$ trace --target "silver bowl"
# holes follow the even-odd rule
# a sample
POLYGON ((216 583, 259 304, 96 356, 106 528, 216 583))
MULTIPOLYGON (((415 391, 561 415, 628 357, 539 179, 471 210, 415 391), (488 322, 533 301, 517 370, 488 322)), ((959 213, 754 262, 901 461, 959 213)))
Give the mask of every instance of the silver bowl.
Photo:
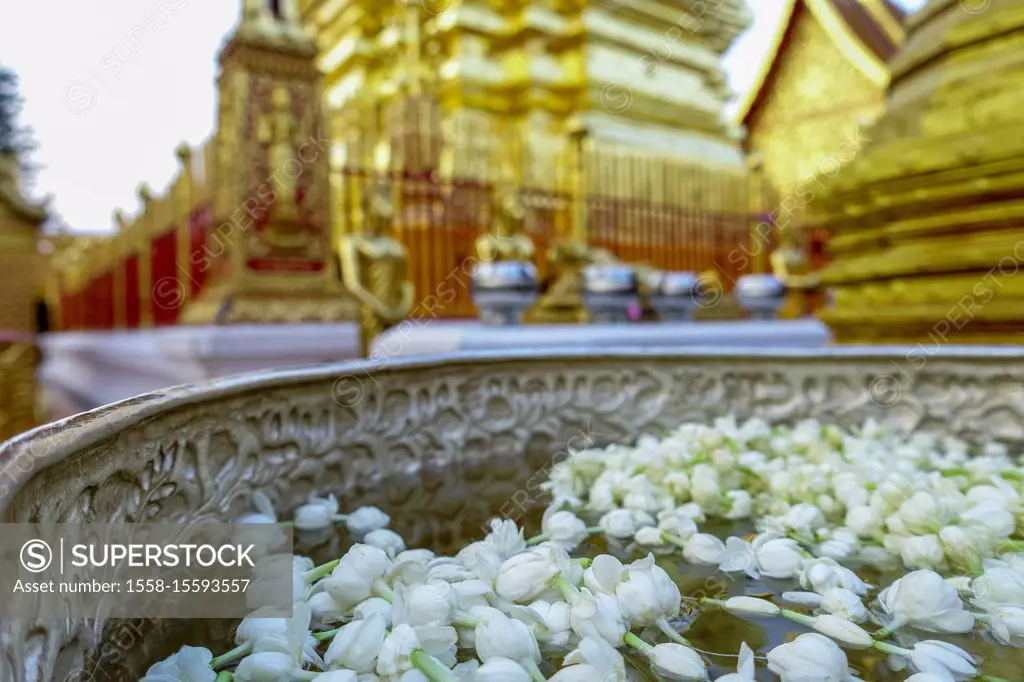
MULTIPOLYGON (((535 483, 583 437, 596 445, 633 441, 643 433, 662 433, 683 421, 707 421, 730 414, 788 423, 810 417, 851 427, 869 417, 890 421, 903 430, 926 429, 979 442, 996 439, 1024 446, 1024 352, 1021 348, 946 347, 923 359, 911 348, 830 348, 787 352, 720 349, 672 352, 587 348, 565 353, 473 354, 427 358, 391 358, 261 372, 170 389, 120 402, 31 431, 0 446, 0 520, 46 522, 162 522, 186 524, 238 518, 254 490, 264 490, 282 510, 293 509, 312 492, 334 492, 344 508, 374 503, 386 511, 409 544, 449 552, 482 535, 481 523, 494 514, 514 518, 539 501, 535 483)), ((230 634, 231 622, 164 620, 135 625, 130 639, 121 620, 0 620, 0 678, 17 682, 76 682, 90 677, 75 674, 112 647, 118 656, 108 658, 92 679, 137 680, 149 664, 173 652, 179 645, 230 634)))
POLYGON ((694 314, 698 308, 706 307, 706 303, 710 298, 710 293, 704 290, 703 283, 696 273, 687 271, 672 271, 663 273, 659 287, 655 292, 652 303, 661 320, 668 321, 684 321, 693 319, 694 314))
POLYGON ((756 319, 773 319, 786 300, 786 288, 782 281, 772 275, 762 274, 750 274, 742 276, 737 280, 734 291, 734 295, 737 301, 750 317, 756 319))
POLYGON ((481 322, 488 325, 502 325, 519 324, 525 312, 538 296, 538 276, 534 263, 523 261, 499 261, 495 262, 477 264, 471 272, 471 285, 473 301, 479 310, 481 322))

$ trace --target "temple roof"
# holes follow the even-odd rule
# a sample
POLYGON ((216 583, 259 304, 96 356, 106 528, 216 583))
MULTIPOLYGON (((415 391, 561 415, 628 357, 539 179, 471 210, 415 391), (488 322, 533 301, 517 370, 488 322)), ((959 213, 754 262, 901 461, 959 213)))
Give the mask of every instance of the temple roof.
POLYGON ((783 15, 760 72, 735 118, 746 126, 772 87, 772 81, 798 22, 803 15, 809 14, 821 25, 839 51, 865 76, 883 88, 888 84, 889 72, 886 63, 905 39, 904 23, 907 17, 905 12, 889 0, 784 0, 783 15))

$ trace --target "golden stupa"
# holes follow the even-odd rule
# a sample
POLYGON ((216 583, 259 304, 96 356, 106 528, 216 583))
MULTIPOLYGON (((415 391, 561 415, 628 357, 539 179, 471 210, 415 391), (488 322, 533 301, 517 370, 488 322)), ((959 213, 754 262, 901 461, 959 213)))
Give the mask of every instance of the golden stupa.
POLYGON ((744 0, 721 0, 685 8, 676 0, 656 0, 640 3, 599 0, 573 0, 564 2, 463 0, 297 0, 303 23, 319 42, 327 106, 335 112, 335 139, 365 137, 368 120, 354 126, 352 112, 387 106, 414 81, 439 105, 448 173, 484 177, 495 171, 494 154, 503 141, 520 140, 524 176, 540 184, 554 184, 553 150, 566 146, 571 126, 585 125, 593 142, 622 143, 695 160, 707 165, 740 166, 743 160, 733 125, 721 115, 730 95, 721 66, 721 56, 752 19, 744 0))
POLYGON ((1024 278, 1017 276, 1024 258, 1024 134, 1024 111, 1017 99, 1024 90, 1024 4, 1018 0, 934 0, 909 20, 907 42, 892 60, 887 112, 868 134, 871 140, 861 155, 838 175, 827 203, 834 261, 823 273, 823 282, 834 289, 833 305, 820 313, 840 342, 922 342, 937 346, 949 342, 1019 342, 1024 331, 1024 278))

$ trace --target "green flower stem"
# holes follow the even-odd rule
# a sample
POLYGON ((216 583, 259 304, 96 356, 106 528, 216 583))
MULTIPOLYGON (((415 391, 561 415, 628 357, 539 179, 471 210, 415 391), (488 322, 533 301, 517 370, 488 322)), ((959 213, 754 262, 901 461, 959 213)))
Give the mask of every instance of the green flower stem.
POLYGON ((966 476, 970 473, 964 468, 950 468, 950 469, 941 470, 940 474, 944 477, 953 477, 966 476))
POLYGON ((378 579, 373 582, 372 586, 378 595, 379 596, 389 602, 393 602, 394 594, 391 588, 381 579, 378 579))
POLYGON ((313 637, 318 641, 321 642, 332 638, 339 632, 341 628, 340 627, 329 630, 313 633, 313 637))
POLYGON ((251 649, 251 643, 246 642, 223 654, 212 659, 210 668, 215 669, 219 667, 236 661, 248 654, 251 649))
POLYGON ((304 577, 311 582, 316 580, 331 573, 336 566, 340 563, 340 559, 335 559, 312 569, 311 569, 304 574, 304 577))
POLYGON ((664 634, 670 639, 677 643, 692 648, 696 648, 688 640, 678 633, 664 617, 657 619, 655 623, 660 630, 664 634))
POLYGON ((882 628, 871 634, 876 639, 884 639, 891 635, 893 630, 886 628, 882 628))
POLYGON ((527 659, 520 661, 520 665, 528 672, 533 682, 546 682, 546 679, 535 662, 531 659, 527 659))
MULTIPOLYGON (((1020 481, 1024 480, 1024 472, 1018 471, 1005 471, 999 474, 1003 479, 1014 481, 1020 481)), ((989 678, 992 679, 999 679, 997 678, 989 678)))
POLYGON ((882 653, 892 655, 909 656, 910 651, 884 642, 874 642, 872 646, 876 650, 882 653))
POLYGON ((709 598, 700 598, 699 601, 700 604, 708 606, 716 606, 714 607, 724 608, 725 602, 726 601, 709 598))
POLYGON ((631 632, 627 632, 623 638, 623 643, 636 649, 646 656, 651 654, 655 650, 653 646, 645 642, 631 632))
POLYGON ((434 659, 421 649, 416 649, 412 653, 410 658, 412 665, 423 673, 432 682, 457 682, 457 679, 453 673, 434 659))
POLYGON ((590 567, 594 560, 590 558, 581 558, 573 560, 580 565, 584 570, 590 567))
POLYGON ((573 586, 560 575, 555 578, 554 584, 560 591, 565 599, 570 605, 574 603, 580 595, 579 590, 573 586))
POLYGON ((222 671, 216 676, 215 682, 232 682, 233 678, 233 673, 229 671, 222 671))
MULTIPOLYGON (((533 546, 535 545, 551 539, 549 534, 542 533, 526 540, 527 546, 533 546)), ((592 527, 588 527, 585 529, 588 534, 593 534, 603 532, 603 529, 599 526, 592 527)))
POLYGON ((677 546, 684 549, 687 543, 681 536, 662 531, 661 534, 661 538, 667 542, 677 546))
POLYGON ((979 675, 973 679, 980 681, 981 682, 1013 682, 1007 679, 993 676, 983 675, 979 675))
POLYGON ((998 551, 999 554, 1010 552, 1024 551, 1024 541, 1007 540, 1007 541, 1001 544, 998 551))
POLYGON ((780 609, 780 615, 794 622, 813 628, 814 618, 810 616, 786 609, 780 609))

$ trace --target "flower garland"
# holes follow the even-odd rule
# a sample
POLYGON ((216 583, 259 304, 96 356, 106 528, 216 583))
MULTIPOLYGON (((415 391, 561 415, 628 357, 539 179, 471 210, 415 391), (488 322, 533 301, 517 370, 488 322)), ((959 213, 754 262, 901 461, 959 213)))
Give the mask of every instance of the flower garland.
MULTIPOLYGON (((513 521, 493 519, 490 534, 449 558, 406 546, 384 513, 370 506, 342 515, 334 497, 312 498, 295 512, 294 523, 298 531, 320 532, 342 523, 359 542, 338 559, 316 567, 306 557, 291 557, 294 605, 292 618, 245 618, 237 628, 234 649, 215 657, 207 648, 187 647, 151 667, 142 682, 264 682, 284 680, 333 682, 542 682, 556 660, 552 682, 624 682, 629 673, 623 651, 661 678, 683 681, 708 680, 708 658, 725 655, 699 650, 685 638, 682 606, 722 611, 742 619, 782 618, 811 630, 759 657, 743 643, 733 672, 716 678, 726 682, 752 682, 760 665, 787 682, 853 680, 845 650, 873 650, 913 682, 1001 679, 981 674, 980 661, 965 650, 935 637, 976 631, 1003 646, 1024 647, 1024 545, 1016 533, 1024 518, 1020 468, 1001 446, 991 444, 973 453, 964 442, 918 434, 905 439, 871 421, 854 433, 808 420, 789 428, 722 418, 712 425, 685 424, 664 438, 642 437, 635 447, 620 446, 576 452, 553 468, 547 486, 554 500, 543 516, 540 535, 529 539, 513 521), (690 564, 715 566, 724 573, 793 580, 802 589, 771 596, 689 597, 655 561, 654 553, 678 553, 690 564), (593 534, 603 534, 610 545, 652 550, 627 564, 612 554, 574 559, 570 553, 593 534), (721 539, 698 528, 710 518, 752 522, 759 532, 751 537, 721 539), (903 567, 909 571, 879 592, 849 568, 861 565, 903 567), (589 527, 581 517, 599 516, 598 525, 589 527)), ((278 523, 271 501, 259 493, 243 523, 278 523)))

